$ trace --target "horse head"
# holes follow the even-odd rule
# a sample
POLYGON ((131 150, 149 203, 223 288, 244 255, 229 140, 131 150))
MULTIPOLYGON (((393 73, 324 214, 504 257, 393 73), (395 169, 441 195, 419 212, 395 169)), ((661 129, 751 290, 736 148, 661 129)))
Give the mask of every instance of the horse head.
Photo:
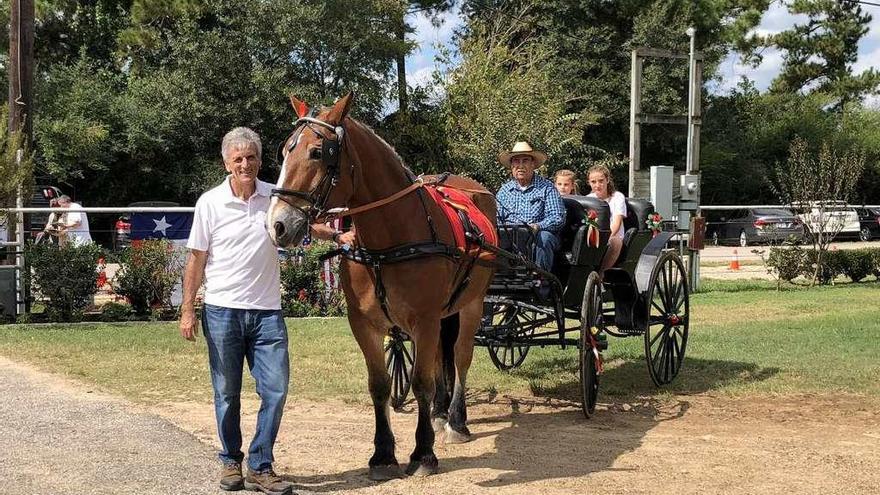
POLYGON ((344 160, 345 150, 345 123, 353 96, 351 92, 330 107, 317 112, 311 111, 305 103, 291 96, 291 103, 298 117, 292 132, 282 146, 282 166, 277 185, 272 194, 272 198, 267 217, 267 229, 274 244, 280 247, 289 247, 299 244, 308 231, 310 225, 331 208, 343 206, 353 191, 349 174, 342 171, 351 171, 351 165, 344 160))

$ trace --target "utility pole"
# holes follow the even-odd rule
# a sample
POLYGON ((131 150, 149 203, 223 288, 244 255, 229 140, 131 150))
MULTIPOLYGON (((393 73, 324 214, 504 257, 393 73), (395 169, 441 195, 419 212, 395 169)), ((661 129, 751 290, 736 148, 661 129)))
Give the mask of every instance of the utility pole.
MULTIPOLYGON (((8 130, 11 138, 14 133, 20 133, 20 146, 16 153, 16 166, 21 166, 25 151, 31 148, 33 113, 34 19, 34 0, 10 0, 9 59, 8 73, 9 87, 8 105, 9 109, 9 123, 8 130)), ((17 243, 15 259, 16 315, 24 314, 27 289, 24 282, 24 257, 25 219, 23 213, 18 213, 15 239, 17 243)), ((21 185, 19 184, 16 205, 20 207, 29 202, 23 198, 21 185)))
POLYGON ((32 133, 32 121, 34 40, 34 0, 10 0, 9 61, 8 77, 9 81, 9 133, 23 131, 23 146, 29 149, 32 133))

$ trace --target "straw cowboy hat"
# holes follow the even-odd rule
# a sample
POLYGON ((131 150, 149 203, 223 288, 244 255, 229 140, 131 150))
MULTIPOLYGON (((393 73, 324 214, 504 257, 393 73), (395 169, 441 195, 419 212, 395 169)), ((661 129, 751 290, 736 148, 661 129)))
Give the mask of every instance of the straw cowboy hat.
POLYGON ((532 157, 535 163, 536 168, 541 166, 547 160, 547 156, 544 152, 533 150, 529 143, 524 141, 522 142, 516 142, 510 151, 505 151, 499 154, 498 159, 500 163, 510 168, 510 161, 512 157, 520 155, 527 155, 532 157))

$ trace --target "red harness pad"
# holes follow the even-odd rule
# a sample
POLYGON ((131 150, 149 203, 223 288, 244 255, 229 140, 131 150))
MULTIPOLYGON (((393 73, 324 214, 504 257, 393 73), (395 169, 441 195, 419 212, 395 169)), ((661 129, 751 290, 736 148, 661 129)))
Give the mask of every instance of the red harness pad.
POLYGON ((480 246, 473 242, 469 242, 465 236, 465 228, 458 212, 463 212, 467 217, 470 223, 482 236, 484 242, 494 246, 498 246, 498 238, 495 226, 475 204, 467 193, 450 187, 440 186, 425 186, 426 190, 443 211, 452 228, 457 248, 472 255, 479 256, 483 258, 487 257, 488 252, 480 253, 480 246))

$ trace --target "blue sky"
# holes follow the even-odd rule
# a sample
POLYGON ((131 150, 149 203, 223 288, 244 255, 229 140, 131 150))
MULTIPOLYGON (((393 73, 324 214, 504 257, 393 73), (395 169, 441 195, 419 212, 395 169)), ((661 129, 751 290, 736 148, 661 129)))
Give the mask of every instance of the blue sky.
MULTIPOLYGON (((437 65, 435 58, 438 46, 449 46, 454 31, 462 22, 457 9, 440 16, 443 21, 439 27, 435 27, 423 14, 413 15, 410 20, 416 32, 410 37, 418 43, 418 47, 407 60, 408 84, 413 85, 420 85, 431 79, 431 75, 437 65)), ((741 77, 745 76, 754 81, 759 90, 766 89, 781 65, 781 56, 778 51, 769 50, 764 53, 764 62, 755 68, 740 63, 739 56, 733 53, 722 62, 720 69, 721 80, 707 84, 709 91, 717 93, 724 93, 735 87, 741 77)), ((870 67, 880 67, 880 7, 864 5, 863 9, 873 15, 868 34, 859 42, 859 58, 853 69, 858 73, 870 67)), ((787 29, 799 20, 788 13, 785 7, 779 2, 775 2, 765 14, 756 31, 761 34, 771 34, 787 29)), ((880 97, 876 96, 869 99, 869 104, 880 108, 880 97)))

